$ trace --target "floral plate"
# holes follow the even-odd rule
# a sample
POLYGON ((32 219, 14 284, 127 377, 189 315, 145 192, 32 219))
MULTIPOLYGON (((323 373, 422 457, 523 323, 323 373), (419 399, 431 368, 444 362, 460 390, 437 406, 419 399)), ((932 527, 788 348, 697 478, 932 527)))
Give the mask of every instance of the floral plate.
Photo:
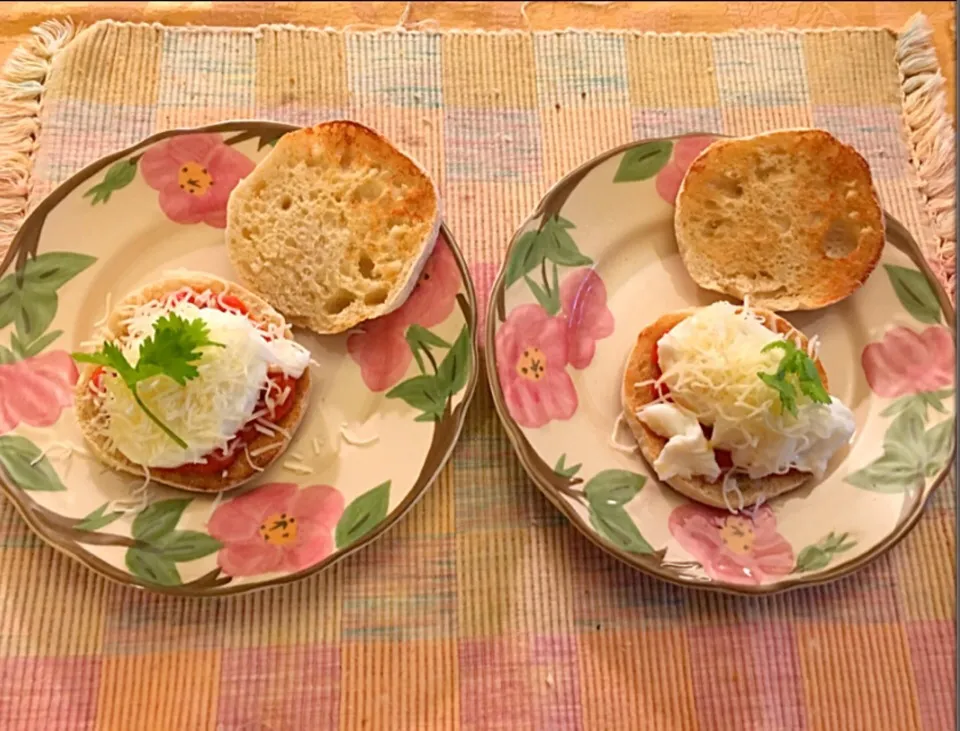
POLYGON ((27 218, 0 268, 0 360, 0 475, 3 489, 39 537, 108 578, 162 592, 191 595, 227 594, 287 582, 313 573, 371 542, 397 521, 427 489, 451 455, 477 381, 476 300, 464 260, 445 227, 413 294, 399 310, 343 336, 322 337, 295 330, 295 338, 311 350, 314 361, 312 404, 287 453, 252 486, 216 498, 152 485, 140 491, 138 480, 107 469, 86 454, 73 409, 73 388, 79 373, 69 353, 79 349, 112 301, 172 269, 187 268, 234 279, 224 246, 225 208, 230 191, 291 126, 265 122, 232 122, 196 129, 164 132, 88 166, 59 187, 27 218))
POLYGON ((673 232, 674 200, 688 165, 714 137, 692 135, 633 144, 603 154, 560 180, 516 234, 491 296, 486 336, 486 362, 497 409, 524 466, 539 488, 590 540, 636 568, 675 583, 748 594, 767 593, 836 578, 863 565, 899 541, 916 522, 927 499, 951 469, 955 413, 953 309, 907 231, 889 216, 883 260, 866 284, 846 301, 816 312, 788 313, 788 319, 809 335, 818 335, 832 391, 855 412, 857 431, 851 444, 834 458, 824 479, 739 515, 690 502, 661 483, 636 450, 616 449, 615 444, 635 444, 628 432, 617 435, 622 367, 639 331, 664 313, 720 299, 695 285, 680 260, 673 232))

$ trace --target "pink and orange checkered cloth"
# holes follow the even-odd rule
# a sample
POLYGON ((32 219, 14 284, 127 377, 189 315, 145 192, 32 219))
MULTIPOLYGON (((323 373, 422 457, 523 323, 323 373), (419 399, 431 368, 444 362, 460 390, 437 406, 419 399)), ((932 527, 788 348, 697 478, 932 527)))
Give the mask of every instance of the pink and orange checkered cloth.
MULTIPOLYGON (((542 498, 519 466, 481 384, 460 445, 442 478, 401 524, 375 545, 316 578, 250 596, 206 601, 158 597, 111 585, 39 542, 6 502, 0 502, 0 728, 113 730, 534 729, 557 730, 952 729, 954 698, 954 484, 941 488, 911 537, 868 568, 838 583, 766 599, 732 598, 675 588, 631 571, 587 542, 542 498)), ((744 134, 781 126, 822 126, 855 145, 871 163, 884 205, 923 241, 928 223, 921 198, 914 188, 903 127, 894 35, 884 31, 772 32, 710 36, 666 36, 625 33, 342 33, 292 29, 218 30, 100 24, 76 37, 56 58, 44 86, 31 204, 84 164, 156 131, 235 118, 263 118, 309 125, 330 116, 349 116, 379 129, 424 162, 442 187, 450 227, 467 255, 483 305, 512 232, 552 181, 598 152, 629 140, 692 131, 744 134)))

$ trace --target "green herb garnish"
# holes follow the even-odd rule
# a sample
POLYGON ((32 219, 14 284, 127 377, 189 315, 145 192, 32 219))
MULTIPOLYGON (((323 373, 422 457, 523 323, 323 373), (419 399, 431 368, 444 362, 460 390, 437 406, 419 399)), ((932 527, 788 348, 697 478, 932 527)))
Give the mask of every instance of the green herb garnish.
POLYGON ((797 389, 814 403, 831 404, 831 398, 824 387, 815 363, 804 351, 788 340, 777 340, 764 347, 761 352, 768 352, 775 349, 781 349, 785 352, 774 374, 758 373, 758 377, 768 386, 778 392, 782 409, 797 417, 797 389))
POLYGON ((136 402, 152 421, 183 449, 188 445, 181 439, 154 414, 140 398, 137 388, 139 382, 160 375, 165 375, 182 386, 199 375, 195 364, 201 357, 200 348, 209 346, 225 347, 210 340, 207 325, 199 318, 187 321, 173 312, 155 321, 153 334, 141 343, 136 367, 131 366, 121 351, 115 344, 107 342, 95 353, 74 353, 73 358, 79 362, 99 365, 113 369, 130 389, 136 402))

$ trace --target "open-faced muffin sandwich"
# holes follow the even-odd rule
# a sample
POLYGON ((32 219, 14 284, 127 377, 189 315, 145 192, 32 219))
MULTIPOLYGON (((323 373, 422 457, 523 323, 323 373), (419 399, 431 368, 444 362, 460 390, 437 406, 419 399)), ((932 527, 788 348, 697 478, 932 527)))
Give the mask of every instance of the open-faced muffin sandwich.
POLYGON ((179 272, 130 294, 111 311, 93 340, 97 350, 73 355, 84 366, 76 391, 77 416, 84 435, 99 459, 112 468, 187 490, 214 492, 236 488, 260 473, 283 453, 306 411, 310 389, 310 352, 295 342, 284 319, 260 297, 239 286, 205 273, 179 272))
POLYGON ((662 481, 689 498, 714 506, 737 510, 781 495, 824 473, 832 456, 850 441, 855 429, 853 413, 838 399, 829 395, 827 376, 817 356, 816 343, 812 343, 784 319, 767 310, 719 302, 712 305, 665 315, 641 331, 627 362, 622 385, 623 414, 639 444, 642 453, 662 481))
POLYGON ((811 310, 843 300, 862 286, 876 267, 885 244, 883 215, 867 162, 855 150, 821 129, 776 131, 745 138, 717 140, 705 149, 692 163, 683 180, 676 200, 675 227, 679 251, 686 269, 699 286, 776 311, 811 310))

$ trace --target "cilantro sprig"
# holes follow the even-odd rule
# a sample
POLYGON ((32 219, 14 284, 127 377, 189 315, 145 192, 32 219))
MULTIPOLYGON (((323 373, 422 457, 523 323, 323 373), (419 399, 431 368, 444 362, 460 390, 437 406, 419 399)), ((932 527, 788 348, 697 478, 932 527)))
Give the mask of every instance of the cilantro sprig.
POLYGON ((199 375, 196 365, 202 354, 199 349, 206 347, 224 347, 222 343, 211 341, 206 323, 199 318, 188 321, 173 312, 160 318, 155 322, 153 334, 145 339, 140 345, 137 366, 131 366, 120 349, 113 343, 107 342, 95 353, 74 353, 72 357, 78 362, 98 365, 113 369, 129 388, 136 402, 151 420, 183 449, 188 445, 154 414, 138 395, 138 384, 147 379, 162 375, 169 377, 182 386, 199 375))
POLYGON ((775 373, 758 373, 758 377, 768 386, 778 392, 782 409, 796 417, 798 412, 797 407, 798 391, 815 403, 827 404, 831 403, 831 398, 824 387, 815 363, 804 351, 788 340, 776 340, 764 347, 761 352, 767 352, 777 349, 782 349, 784 354, 775 373))

